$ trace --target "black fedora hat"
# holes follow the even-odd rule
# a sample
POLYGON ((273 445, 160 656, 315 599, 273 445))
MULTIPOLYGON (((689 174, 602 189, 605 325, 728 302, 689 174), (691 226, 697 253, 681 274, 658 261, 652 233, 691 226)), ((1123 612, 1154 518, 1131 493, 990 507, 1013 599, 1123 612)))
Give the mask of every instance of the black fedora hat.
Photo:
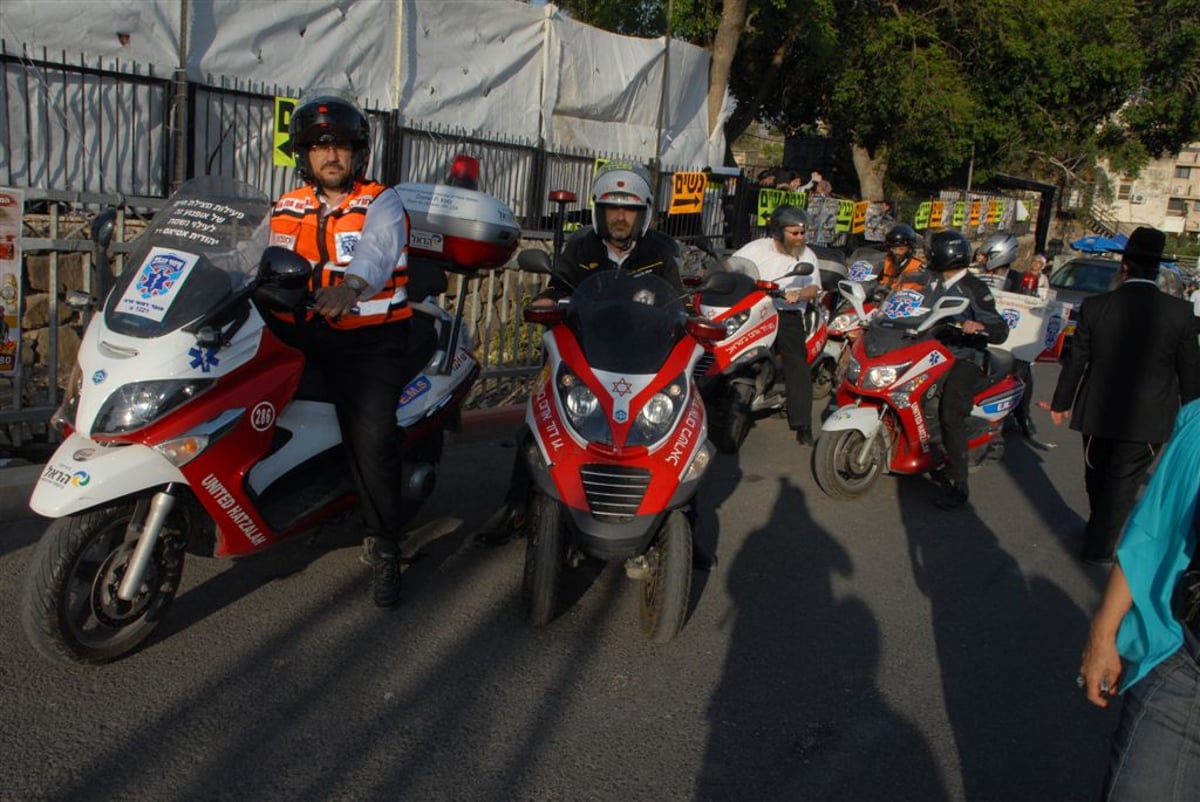
POLYGON ((1134 261, 1158 263, 1161 259, 1166 241, 1166 233, 1151 227, 1138 227, 1131 234, 1123 251, 1124 256, 1134 261))

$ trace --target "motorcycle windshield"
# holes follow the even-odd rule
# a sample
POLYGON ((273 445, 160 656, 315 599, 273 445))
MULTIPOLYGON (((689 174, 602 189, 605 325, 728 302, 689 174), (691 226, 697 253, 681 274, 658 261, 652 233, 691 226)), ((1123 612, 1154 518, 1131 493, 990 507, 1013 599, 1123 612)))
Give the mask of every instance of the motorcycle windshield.
POLYGON ((578 338, 588 363, 593 369, 619 373, 648 374, 657 372, 683 333, 686 314, 678 292, 662 279, 652 275, 635 276, 621 270, 605 270, 591 276, 581 283, 572 295, 571 309, 567 321, 578 338))
POLYGON ((125 269, 105 302, 105 323, 113 332, 143 338, 157 337, 195 321, 251 282, 267 242, 270 199, 256 188, 230 178, 216 176, 192 179, 181 186, 133 243, 125 269))
POLYGON ((900 347, 908 336, 923 323, 931 312, 933 303, 936 299, 936 281, 938 274, 925 270, 918 270, 903 274, 886 298, 880 304, 868 330, 866 344, 868 355, 874 357, 900 347))

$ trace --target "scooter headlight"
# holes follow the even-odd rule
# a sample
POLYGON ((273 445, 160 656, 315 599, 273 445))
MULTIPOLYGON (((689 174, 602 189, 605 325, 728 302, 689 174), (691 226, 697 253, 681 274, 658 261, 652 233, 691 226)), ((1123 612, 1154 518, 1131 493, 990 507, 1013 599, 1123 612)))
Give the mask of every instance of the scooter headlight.
POLYGON ((145 427, 175 408, 193 399, 214 383, 214 379, 185 379, 140 382, 123 385, 113 392, 106 401, 97 416, 90 432, 94 435, 119 435, 145 427))
POLYGON ((907 363, 902 365, 883 365, 870 368, 867 372, 862 386, 866 389, 882 389, 892 386, 899 377, 902 370, 908 366, 907 363))
POLYGON ((725 327, 727 337, 731 336, 743 326, 749 318, 749 311, 747 310, 733 315, 721 321, 725 327))
POLYGON ((571 371, 564 364, 560 369, 556 384, 557 390, 569 424, 582 438, 590 442, 611 444, 612 440, 611 430, 607 419, 596 395, 571 371))
POLYGON ((851 312, 840 314, 833 318, 829 325, 829 329, 830 333, 844 333, 857 327, 858 321, 856 313, 851 312))
POLYGON ((628 441, 631 445, 635 444, 650 445, 664 438, 673 428, 682 410, 687 388, 687 374, 680 374, 677 378, 649 399, 639 412, 631 429, 628 441))

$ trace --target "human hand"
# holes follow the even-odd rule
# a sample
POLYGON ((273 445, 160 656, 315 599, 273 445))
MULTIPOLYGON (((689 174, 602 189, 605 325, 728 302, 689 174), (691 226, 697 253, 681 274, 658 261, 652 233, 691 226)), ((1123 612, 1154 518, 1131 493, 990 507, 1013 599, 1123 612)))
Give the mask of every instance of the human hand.
POLYGON ((1040 409, 1050 412, 1052 421, 1056 426, 1062 424, 1070 415, 1069 411, 1056 411, 1052 409, 1050 402, 1042 400, 1036 402, 1036 406, 1040 409))
POLYGON ((786 290, 784 294, 784 299, 786 303, 793 304, 801 301, 802 291, 798 289, 792 289, 790 290, 786 290))
POLYGON ((552 309, 559 303, 555 299, 547 297, 534 298, 529 305, 533 309, 552 309))
POLYGON ((1117 687, 1122 668, 1120 657, 1116 644, 1115 633, 1101 632, 1093 621, 1081 659, 1079 677, 1089 702, 1103 709, 1109 705, 1109 698, 1117 695, 1117 687))
POLYGON ((982 332, 985 330, 985 326, 980 322, 973 320, 967 320, 962 323, 963 333, 968 335, 982 332))
POLYGON ((818 171, 813 171, 810 176, 813 182, 818 182, 822 180, 822 176, 818 171))
POLYGON ((336 318, 348 313, 357 303, 359 299, 358 293, 352 288, 343 284, 331 286, 325 286, 318 289, 314 294, 313 311, 325 317, 336 318))

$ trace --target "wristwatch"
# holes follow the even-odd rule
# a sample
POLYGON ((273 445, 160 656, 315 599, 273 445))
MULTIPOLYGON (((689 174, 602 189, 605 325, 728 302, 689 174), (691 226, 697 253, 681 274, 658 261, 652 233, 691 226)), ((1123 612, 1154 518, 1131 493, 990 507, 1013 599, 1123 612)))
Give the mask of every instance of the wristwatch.
POLYGON ((347 275, 344 279, 343 284, 353 290, 357 297, 361 297, 364 290, 368 288, 368 283, 362 278, 356 275, 347 275))

